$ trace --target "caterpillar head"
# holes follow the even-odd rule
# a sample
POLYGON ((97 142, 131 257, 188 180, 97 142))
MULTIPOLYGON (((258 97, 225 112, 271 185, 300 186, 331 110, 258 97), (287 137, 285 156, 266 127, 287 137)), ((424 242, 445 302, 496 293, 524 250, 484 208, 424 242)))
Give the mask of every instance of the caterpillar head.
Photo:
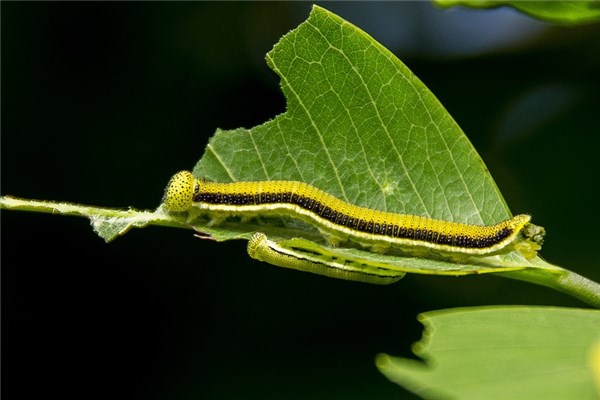
POLYGON ((190 171, 180 171, 172 177, 167 186, 163 200, 163 205, 166 210, 171 211, 187 211, 192 205, 193 197, 195 189, 196 183, 195 179, 190 171))
POLYGON ((535 225, 531 223, 527 223, 523 229, 522 233, 525 238, 540 246, 543 244, 546 233, 545 228, 535 225))
POLYGON ((524 240, 518 242, 514 245, 516 250, 517 250, 528 259, 532 259, 536 256, 538 251, 541 249, 546 233, 544 228, 540 226, 535 225, 531 223, 527 223, 522 229, 521 234, 524 240))

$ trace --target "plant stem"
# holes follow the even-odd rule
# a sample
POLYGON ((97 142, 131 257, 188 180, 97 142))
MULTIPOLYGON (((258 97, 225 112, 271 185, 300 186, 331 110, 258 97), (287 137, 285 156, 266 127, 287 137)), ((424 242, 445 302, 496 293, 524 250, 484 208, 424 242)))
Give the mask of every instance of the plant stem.
POLYGON ((0 196, 0 209, 5 209, 47 213, 78 216, 90 218, 92 225, 98 234, 103 237, 106 241, 110 241, 115 237, 124 233, 131 227, 143 227, 147 225, 154 225, 185 228, 191 228, 186 224, 176 217, 157 211, 126 209, 128 210, 121 209, 102 207, 89 206, 78 204, 40 200, 25 199, 8 196, 0 196), (104 234, 98 231, 98 225, 104 221, 118 222, 122 227, 121 231, 115 232, 114 235, 104 234))
POLYGON ((530 268, 522 270, 498 273, 498 275, 541 285, 552 288, 577 298, 597 308, 600 308, 600 284, 571 271, 543 262, 550 268, 530 268))

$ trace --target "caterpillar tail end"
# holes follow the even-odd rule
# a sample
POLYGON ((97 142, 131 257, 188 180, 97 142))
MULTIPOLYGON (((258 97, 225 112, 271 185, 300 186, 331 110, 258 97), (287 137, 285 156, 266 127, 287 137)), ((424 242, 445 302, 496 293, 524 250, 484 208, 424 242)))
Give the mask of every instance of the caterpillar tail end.
POLYGON ((191 208, 193 199, 195 184, 195 179, 190 171, 180 171, 171 178, 166 188, 162 203, 164 208, 169 211, 186 211, 191 208))

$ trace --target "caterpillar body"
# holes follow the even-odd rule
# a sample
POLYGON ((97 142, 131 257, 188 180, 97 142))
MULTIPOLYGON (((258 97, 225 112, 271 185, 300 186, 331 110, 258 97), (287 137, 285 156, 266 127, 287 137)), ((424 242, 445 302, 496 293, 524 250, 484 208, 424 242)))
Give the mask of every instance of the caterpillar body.
POLYGON ((314 255, 293 253, 287 249, 268 239, 265 234, 258 232, 251 237, 248 243, 247 249, 248 253, 252 258, 278 266, 286 268, 309 272, 320 275, 338 279, 383 285, 394 283, 401 279, 406 273, 388 269, 380 268, 375 268, 369 265, 357 265, 355 260, 339 258, 325 260, 314 255))
POLYGON ((387 212, 354 205, 339 199, 307 183, 296 181, 267 181, 220 183, 197 179, 188 171, 181 171, 172 178, 167 187, 163 201, 164 208, 169 211, 187 211, 194 206, 217 218, 233 215, 247 216, 266 215, 287 215, 316 225, 333 242, 351 241, 368 246, 379 252, 385 252, 392 248, 417 254, 432 251, 442 255, 491 255, 517 250, 528 258, 532 258, 541 247, 545 233, 544 228, 531 224, 529 215, 521 214, 493 225, 476 225, 440 220, 414 215, 387 212))

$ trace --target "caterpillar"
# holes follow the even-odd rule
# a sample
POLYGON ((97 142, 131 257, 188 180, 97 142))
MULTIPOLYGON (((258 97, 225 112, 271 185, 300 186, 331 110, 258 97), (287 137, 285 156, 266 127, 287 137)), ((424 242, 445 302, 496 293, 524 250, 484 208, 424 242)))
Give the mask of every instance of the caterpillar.
POLYGON ((406 273, 387 269, 374 267, 370 265, 360 264, 358 266, 356 261, 351 259, 333 258, 326 259, 322 256, 317 254, 306 254, 301 255, 297 252, 292 253, 287 249, 268 239, 264 233, 259 232, 254 234, 248 242, 247 251, 252 258, 278 266, 312 273, 333 278, 368 283, 383 285, 394 283, 401 279, 406 273))
POLYGON ((371 248, 375 251, 386 252, 391 248, 418 254, 432 251, 443 256, 456 254, 482 256, 492 255, 516 250, 528 258, 533 258, 541 247, 545 234, 544 228, 531 224, 529 215, 521 214, 493 225, 472 225, 463 223, 439 220, 421 216, 387 212, 354 205, 339 199, 307 183, 296 181, 267 181, 220 183, 195 178, 190 171, 181 171, 172 177, 166 189, 162 204, 167 211, 186 211, 196 207, 218 220, 231 215, 246 217, 261 215, 287 215, 315 225, 325 234, 331 243, 339 243, 349 240, 371 248))

